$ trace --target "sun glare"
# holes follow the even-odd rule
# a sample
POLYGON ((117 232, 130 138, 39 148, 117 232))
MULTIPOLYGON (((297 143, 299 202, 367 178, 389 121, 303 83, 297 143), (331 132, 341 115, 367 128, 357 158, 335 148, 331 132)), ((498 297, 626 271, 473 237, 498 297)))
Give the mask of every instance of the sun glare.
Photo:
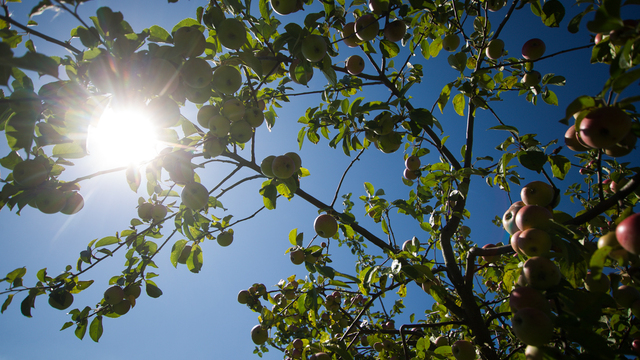
POLYGON ((160 143, 157 136, 156 130, 150 121, 149 116, 145 111, 133 109, 116 110, 107 107, 97 125, 89 128, 88 150, 92 158, 96 160, 96 164, 100 169, 137 164, 151 159, 158 154, 160 143))

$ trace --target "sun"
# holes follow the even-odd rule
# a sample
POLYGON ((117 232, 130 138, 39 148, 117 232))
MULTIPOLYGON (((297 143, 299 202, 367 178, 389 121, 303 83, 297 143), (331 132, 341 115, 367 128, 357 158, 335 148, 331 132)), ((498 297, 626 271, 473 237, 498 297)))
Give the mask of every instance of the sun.
POLYGON ((152 124, 146 111, 137 108, 115 109, 107 107, 96 125, 89 128, 88 139, 88 150, 91 157, 97 161, 96 165, 103 169, 122 166, 136 165, 152 159, 157 156, 161 146, 156 129, 152 124))

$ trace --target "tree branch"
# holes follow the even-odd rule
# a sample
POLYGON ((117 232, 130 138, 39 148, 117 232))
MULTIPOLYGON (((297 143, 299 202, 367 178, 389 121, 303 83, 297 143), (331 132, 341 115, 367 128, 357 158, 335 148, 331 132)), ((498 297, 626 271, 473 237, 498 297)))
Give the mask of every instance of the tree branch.
POLYGON ((0 19, 9 23, 27 32, 28 33, 41 38, 46 41, 63 47, 77 55, 81 55, 82 51, 79 50, 68 43, 55 39, 49 36, 27 27, 17 22, 10 17, 6 16, 0 15, 0 19))

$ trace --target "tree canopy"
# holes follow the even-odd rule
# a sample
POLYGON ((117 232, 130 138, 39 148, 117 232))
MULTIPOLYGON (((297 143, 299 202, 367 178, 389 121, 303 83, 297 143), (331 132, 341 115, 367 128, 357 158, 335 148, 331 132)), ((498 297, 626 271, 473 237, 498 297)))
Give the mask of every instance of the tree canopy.
POLYGON ((191 18, 177 19, 172 29, 156 25, 137 30, 119 9, 103 6, 88 18, 80 14, 88 0, 42 0, 30 11, 28 23, 21 22, 10 13, 15 1, 1 1, 5 15, 0 15, 0 127, 5 133, 7 154, 2 159, 0 206, 4 212, 77 215, 84 208, 83 182, 117 172, 139 196, 136 217, 87 244, 64 270, 11 268, 3 279, 1 313, 13 309, 30 318, 38 300, 69 314, 61 328, 97 342, 103 336, 105 319, 127 316, 141 295, 156 298, 171 290, 162 287, 162 269, 170 264, 199 274, 212 247, 244 246, 242 230, 268 211, 278 212, 283 202, 317 208, 318 217, 290 230, 284 252, 301 273, 284 275, 273 287, 259 283, 238 285, 238 302, 255 313, 256 327, 246 330, 258 355, 279 350, 284 358, 299 359, 624 359, 640 354, 640 216, 633 213, 640 196, 636 142, 640 129, 635 103, 639 101, 640 27, 635 0, 578 1, 571 7, 557 0, 465 0, 379 0, 344 2, 303 0, 203 1, 191 18), (472 229, 483 226, 471 220, 484 210, 469 203, 496 188, 511 200, 500 213, 489 215, 508 241, 491 240, 472 229), (341 156, 348 166, 331 168, 340 179, 337 185, 306 187, 305 182, 318 176, 301 153, 304 147, 322 147, 330 156, 312 158, 316 163, 341 156), (90 148, 111 130, 122 142, 105 144, 113 157, 119 147, 126 164, 78 175, 76 162, 103 162, 90 148), (402 153, 404 168, 392 190, 380 188, 376 179, 389 176, 381 166, 356 175, 352 168, 367 155, 379 162, 402 153), (53 23, 71 32, 68 38, 55 38, 36 16, 55 11, 71 15, 77 24, 53 23), (263 157, 261 149, 283 132, 295 137, 299 149, 263 157), (557 117, 526 124, 517 117, 531 108, 562 107, 557 117), (122 265, 106 284, 93 281, 98 271, 114 261, 122 265), (545 25, 545 37, 522 30, 522 17, 545 25), (240 201, 226 201, 233 192, 262 201, 255 209, 240 201), (354 176, 365 186, 356 192, 344 190, 345 179, 354 176), (86 299, 81 295, 88 287, 104 290, 103 299, 86 299), (585 69, 581 80, 562 75, 574 65, 585 69), (409 302, 425 292, 434 300, 428 306, 409 302), (33 39, 53 45, 58 51, 38 52, 33 39), (575 80, 587 85, 568 94, 560 89, 575 80), (141 118, 151 125, 136 131, 132 124, 141 118), (340 254, 351 257, 351 264, 333 262, 340 254), (121 121, 108 130, 106 117, 121 121), (162 150, 146 156, 160 142, 162 150))

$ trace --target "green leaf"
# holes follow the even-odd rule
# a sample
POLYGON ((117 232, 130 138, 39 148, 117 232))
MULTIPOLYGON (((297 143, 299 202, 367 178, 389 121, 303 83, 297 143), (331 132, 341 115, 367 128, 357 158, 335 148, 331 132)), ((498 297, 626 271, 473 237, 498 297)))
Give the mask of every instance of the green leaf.
POLYGON ((28 317, 32 317, 31 312, 31 308, 34 308, 35 298, 36 297, 29 294, 21 303, 21 312, 24 316, 28 317))
POLYGON ((517 153, 518 161, 525 167, 536 172, 540 172, 547 160, 547 155, 540 151, 532 150, 527 151, 521 151, 517 153))
POLYGON ((518 130, 516 127, 507 125, 497 125, 499 126, 495 126, 488 129, 491 130, 503 130, 511 132, 516 132, 514 133, 518 134, 518 130))
POLYGON ((584 95, 577 98, 569 104, 566 110, 565 115, 565 119, 569 119, 576 113, 581 111, 595 106, 596 105, 594 97, 584 95))
POLYGON ((605 246, 600 248, 594 252, 590 260, 589 268, 596 272, 601 272, 604 267, 605 262, 608 256, 612 249, 610 246, 605 246))
POLYGON ((335 272, 333 268, 328 266, 316 266, 316 268, 320 274, 331 279, 333 279, 335 276, 335 272))
POLYGON ((561 155, 552 155, 548 157, 552 168, 553 176, 561 180, 563 180, 568 173, 571 168, 571 162, 565 157, 561 155))
POLYGON ((444 108, 448 102, 450 96, 452 85, 452 83, 448 83, 450 84, 445 85, 442 90, 440 94, 437 102, 439 108, 442 114, 444 108))
POLYGON ((203 264, 203 259, 202 250, 199 245, 193 245, 192 248, 191 253, 186 263, 187 267, 190 271, 194 273, 198 273, 201 269, 203 264))
POLYGON ((178 261, 186 244, 187 244, 187 240, 182 239, 177 241, 173 244, 170 256, 170 262, 174 265, 172 266, 177 267, 178 261))
POLYGON ((61 331, 66 329, 74 325, 74 322, 68 321, 70 322, 65 322, 60 330, 61 331))
POLYGON ((171 35, 170 35, 168 31, 161 27, 156 25, 154 25, 149 28, 149 35, 148 40, 154 42, 172 43, 171 35))
POLYGON ((40 74, 45 74, 58 78, 58 62, 52 58, 40 53, 27 52, 25 55, 19 58, 12 58, 0 57, 0 66, 10 66, 38 72, 40 74))
POLYGON ((636 69, 619 75, 613 79, 612 90, 615 92, 620 93, 630 85, 640 79, 640 69, 636 69))
POLYGON ((380 43, 379 47, 382 54, 387 58, 392 58, 398 55, 400 51, 400 50, 399 46, 395 43, 388 40, 382 40, 380 43))
POLYGON ((453 103, 454 109, 458 115, 463 116, 464 116, 464 109, 466 104, 465 101, 464 95, 460 93, 455 96, 454 95, 453 103))
POLYGON ((556 95, 553 91, 549 90, 547 90, 542 94, 542 98, 544 102, 550 105, 554 105, 557 106, 558 104, 558 99, 556 95))
POLYGON ((157 298, 161 296, 163 292, 156 285, 153 281, 147 280, 146 283, 146 287, 145 287, 147 295, 153 298, 157 298))
POLYGON ((114 236, 109 236, 101 239, 95 244, 95 248, 103 247, 106 246, 118 243, 118 238, 114 236))
POLYGON ((75 332, 76 337, 77 337, 81 340, 83 339, 85 334, 86 334, 87 325, 87 321, 88 320, 84 319, 77 323, 77 326, 75 332))
POLYGON ((4 312, 8 307, 12 301, 14 294, 9 294, 7 298, 4 302, 0 310, 0 314, 4 313, 4 312))
POLYGON ((103 332, 102 320, 102 316, 98 315, 92 321, 90 325, 89 333, 92 340, 96 342, 98 342, 103 332))
POLYGON ((295 246, 298 245, 297 238, 297 228, 290 230, 290 232, 288 238, 290 243, 295 246))
POLYGON ((272 210, 276 208, 276 200, 278 195, 277 186, 273 185, 271 179, 263 183, 263 187, 260 189, 260 193, 263 197, 263 202, 265 206, 268 210, 272 210))
POLYGON ((27 271, 26 267, 22 267, 14 270, 7 274, 5 278, 1 279, 10 283, 13 283, 16 279, 21 278, 25 275, 27 271))
POLYGON ((549 0, 543 5, 542 10, 541 19, 546 26, 551 27, 558 27, 565 14, 565 8, 559 0, 549 0))

